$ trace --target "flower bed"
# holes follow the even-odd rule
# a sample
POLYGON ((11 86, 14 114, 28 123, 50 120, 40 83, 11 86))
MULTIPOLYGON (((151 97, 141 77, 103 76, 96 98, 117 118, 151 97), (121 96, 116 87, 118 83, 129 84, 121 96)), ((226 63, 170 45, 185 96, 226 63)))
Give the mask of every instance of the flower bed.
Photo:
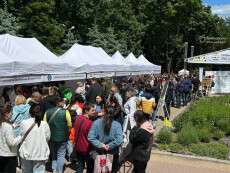
POLYGON ((160 149, 178 153, 187 154, 193 154, 201 156, 205 156, 220 159, 226 159, 229 151, 229 149, 225 143, 224 145, 222 138, 230 135, 230 96, 223 96, 221 97, 217 97, 203 98, 197 101, 191 106, 187 112, 175 119, 173 123, 175 128, 171 130, 163 128, 157 136, 157 142, 161 144, 160 149))

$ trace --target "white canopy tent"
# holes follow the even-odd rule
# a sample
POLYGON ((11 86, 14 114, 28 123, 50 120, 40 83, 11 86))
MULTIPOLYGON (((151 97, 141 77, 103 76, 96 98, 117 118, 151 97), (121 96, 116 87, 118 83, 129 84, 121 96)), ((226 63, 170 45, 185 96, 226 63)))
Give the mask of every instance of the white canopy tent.
POLYGON ((132 75, 131 71, 136 69, 132 69, 131 65, 126 62, 124 57, 123 57, 119 51, 117 51, 112 55, 112 59, 119 64, 124 66, 125 68, 126 69, 122 72, 116 72, 116 76, 125 76, 132 75))
MULTIPOLYGON (((6 76, 25 75, 31 74, 35 75, 40 74, 61 74, 65 73, 70 72, 72 68, 67 63, 63 63, 60 59, 58 59, 56 55, 51 52, 36 39, 34 38, 23 38, 14 36, 7 34, 2 34, 4 35, 0 35, 0 52, 6 56, 10 63, 6 66, 5 67, 5 72, 1 74, 6 76)), ((4 63, 1 56, 1 61, 0 63, 4 63)))
POLYGON ((187 75, 188 76, 189 75, 189 71, 185 69, 181 69, 183 70, 178 71, 178 75, 180 76, 187 75))
POLYGON ((36 39, 34 38, 23 38, 6 34, 0 35, 0 85, 10 85, 26 83, 43 82, 47 81, 62 80, 66 80, 76 78, 80 75, 77 74, 73 74, 73 67, 70 65, 61 61, 56 55, 51 52, 36 39))
POLYGON ((123 62, 116 60, 115 59, 110 57, 103 49, 99 47, 87 46, 78 44, 74 44, 68 51, 61 56, 60 57, 63 61, 77 67, 77 71, 79 72, 79 68, 81 68, 81 72, 83 72, 87 73, 87 77, 107 77, 119 75, 119 74, 126 75, 129 70, 128 66, 123 62))
POLYGON ((156 73, 160 73, 161 71, 161 66, 160 66, 153 64, 146 59, 143 55, 140 55, 138 58, 139 62, 144 65, 147 66, 151 66, 149 67, 153 69, 152 70, 156 73))
POLYGON ((152 73, 157 74, 161 73, 161 67, 156 65, 154 65, 149 62, 148 63, 145 61, 149 61, 148 60, 144 58, 145 59, 143 62, 143 57, 140 59, 135 57, 133 53, 130 53, 125 60, 126 62, 127 63, 131 65, 131 68, 136 69, 134 70, 138 72, 138 74, 150 74, 152 73))
POLYGON ((120 58, 118 61, 117 54, 112 59, 101 47, 86 46, 75 44, 65 53, 62 56, 58 57, 50 51, 35 38, 23 38, 6 34, 0 35, 0 85, 10 85, 26 83, 44 82, 51 81, 70 80, 83 79, 93 77, 104 77, 119 76, 137 74, 147 74, 146 66, 140 63, 138 59, 132 54, 125 60, 120 53, 120 58))

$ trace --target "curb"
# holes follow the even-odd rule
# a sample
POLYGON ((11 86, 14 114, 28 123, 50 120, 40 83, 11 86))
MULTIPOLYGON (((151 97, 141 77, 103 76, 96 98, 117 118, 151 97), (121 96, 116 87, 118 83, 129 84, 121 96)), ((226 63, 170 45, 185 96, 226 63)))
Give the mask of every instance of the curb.
POLYGON ((171 156, 183 158, 194 160, 208 161, 210 162, 219 163, 226 164, 230 165, 230 161, 226 160, 217 159, 208 157, 204 157, 191 155, 186 155, 174 153, 162 151, 157 150, 153 150, 152 149, 151 154, 156 154, 168 156, 171 156))

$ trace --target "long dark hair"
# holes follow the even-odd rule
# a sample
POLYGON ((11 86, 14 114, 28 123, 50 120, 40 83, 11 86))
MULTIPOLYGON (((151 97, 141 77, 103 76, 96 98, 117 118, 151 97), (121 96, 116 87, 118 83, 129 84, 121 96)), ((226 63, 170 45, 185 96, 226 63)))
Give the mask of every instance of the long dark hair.
POLYGON ((12 112, 11 111, 11 107, 12 108, 10 104, 5 104, 0 110, 0 125, 4 122, 6 122, 5 118, 5 114, 8 113, 12 112))
POLYGON ((114 119, 115 114, 114 116, 115 109, 112 107, 110 106, 106 108, 106 113, 103 117, 104 132, 105 134, 109 134, 110 132, 110 128, 111 130, 112 123, 114 119))
POLYGON ((41 108, 40 104, 32 104, 30 108, 29 112, 31 116, 31 117, 35 118, 35 122, 38 126, 39 127, 41 123, 42 117, 41 108))

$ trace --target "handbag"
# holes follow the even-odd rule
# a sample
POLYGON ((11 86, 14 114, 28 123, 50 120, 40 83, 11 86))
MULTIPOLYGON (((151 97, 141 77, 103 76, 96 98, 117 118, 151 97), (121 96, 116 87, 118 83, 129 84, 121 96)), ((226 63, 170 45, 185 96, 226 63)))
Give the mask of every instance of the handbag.
POLYGON ((109 154, 105 154, 101 155, 97 155, 94 163, 94 173, 112 173, 113 157, 113 155, 109 154))

